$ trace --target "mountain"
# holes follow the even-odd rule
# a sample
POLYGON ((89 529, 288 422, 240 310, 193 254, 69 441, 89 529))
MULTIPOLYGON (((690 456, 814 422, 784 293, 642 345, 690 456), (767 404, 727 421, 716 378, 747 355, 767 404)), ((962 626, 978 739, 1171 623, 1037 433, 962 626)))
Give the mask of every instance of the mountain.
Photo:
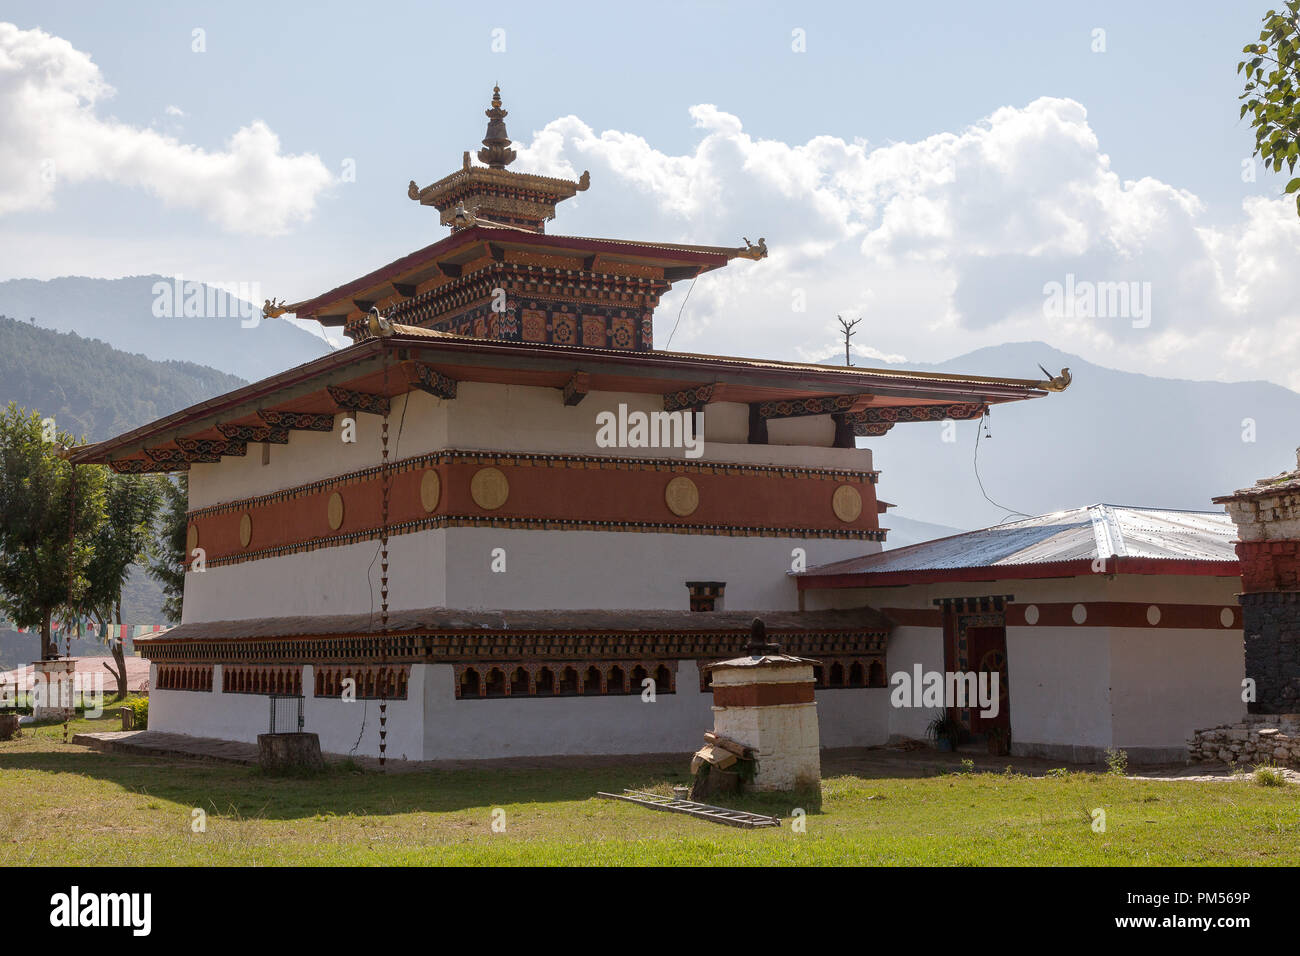
POLYGON ((874 451, 874 466, 881 471, 878 494, 899 507, 881 519, 886 526, 899 520, 895 515, 964 528, 978 528, 1000 522, 1012 510, 1034 515, 1100 502, 1207 511, 1221 510, 1209 499, 1294 467, 1300 436, 1300 393, 1263 381, 1229 383, 1161 378, 1104 368, 1039 342, 990 346, 938 364, 902 363, 908 369, 1041 379, 1039 363, 1053 372, 1068 366, 1074 379, 1068 390, 1038 399, 995 406, 988 421, 991 437, 979 439, 977 480, 975 465, 977 423, 957 422, 954 442, 945 442, 942 423, 899 424, 883 437, 858 440, 874 451))
POLYGON ((54 418, 59 428, 92 441, 102 440, 246 384, 243 379, 191 362, 170 361, 160 362, 114 349, 103 342, 70 333, 60 333, 0 315, 0 407, 11 401, 54 418))
MULTIPOLYGON (((12 402, 55 419, 59 428, 90 441, 103 440, 246 384, 241 378, 190 362, 172 361, 160 362, 114 349, 102 341, 54 331, 0 315, 0 407, 12 402)), ((163 623, 161 584, 137 566, 123 587, 123 618, 128 623, 163 623)), ((9 649, 20 656, 30 653, 25 647, 38 639, 12 634, 17 644, 9 649)), ((0 654, 0 662, 12 663, 7 652, 0 654)))
POLYGON ((154 275, 111 279, 64 277, 50 280, 16 279, 0 282, 0 313, 27 321, 34 317, 37 326, 99 339, 120 350, 140 354, 158 361, 196 361, 253 382, 324 355, 331 347, 324 340, 284 320, 260 320, 261 303, 254 285, 246 286, 243 299, 212 286, 154 275), (244 322, 257 324, 245 329, 244 322))
POLYGON ((896 514, 891 510, 880 517, 880 527, 888 529, 887 539, 883 546, 885 550, 896 549, 927 541, 959 534, 968 529, 951 527, 907 518, 896 514))

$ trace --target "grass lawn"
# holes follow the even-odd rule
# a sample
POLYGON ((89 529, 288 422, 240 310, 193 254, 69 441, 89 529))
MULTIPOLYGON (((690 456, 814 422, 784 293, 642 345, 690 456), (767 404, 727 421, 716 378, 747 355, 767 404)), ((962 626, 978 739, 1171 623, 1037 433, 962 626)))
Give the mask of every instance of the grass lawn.
MULTIPOLYGON (((383 774, 336 767, 318 778, 274 778, 253 769, 209 763, 104 754, 61 743, 62 726, 25 728, 20 740, 0 743, 0 863, 5 865, 664 864, 1126 865, 1300 864, 1300 806, 1295 785, 1264 787, 1247 777, 1229 782, 1139 781, 1094 772, 1035 778, 1003 773, 951 773, 927 777, 828 776, 823 782, 823 806, 806 817, 806 833, 793 832, 788 818, 778 830, 746 831, 594 797, 596 790, 618 792, 624 787, 660 790, 685 781, 687 760, 599 769, 428 771, 383 774), (206 810, 206 833, 191 832, 194 807, 206 810), (1106 832, 1092 831, 1092 809, 1105 810, 1106 832), (495 808, 504 810, 504 833, 491 829, 495 808)), ((753 796, 740 807, 790 817, 789 797, 753 796)), ((114 729, 114 719, 74 721, 73 732, 114 729)))

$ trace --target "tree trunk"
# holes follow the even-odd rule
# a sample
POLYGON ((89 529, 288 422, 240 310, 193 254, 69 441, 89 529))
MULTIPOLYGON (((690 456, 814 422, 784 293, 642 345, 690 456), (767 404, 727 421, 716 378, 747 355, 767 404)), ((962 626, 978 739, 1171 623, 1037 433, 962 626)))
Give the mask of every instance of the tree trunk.
POLYGON ((125 666, 123 642, 120 635, 120 627, 122 623, 122 610, 120 596, 116 606, 116 623, 118 627, 118 634, 110 643, 112 653, 117 669, 116 675, 117 683, 117 696, 119 700, 124 700, 127 694, 127 675, 125 666))
POLYGON ((44 611, 41 627, 41 660, 50 660, 57 657, 57 648, 53 642, 51 625, 52 611, 48 609, 44 611))

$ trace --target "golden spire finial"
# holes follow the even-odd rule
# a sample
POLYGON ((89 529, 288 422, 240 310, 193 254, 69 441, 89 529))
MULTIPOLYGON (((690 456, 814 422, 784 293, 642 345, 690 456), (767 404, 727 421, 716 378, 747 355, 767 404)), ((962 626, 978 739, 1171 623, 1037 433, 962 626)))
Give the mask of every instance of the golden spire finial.
POLYGON ((511 144, 504 121, 508 113, 502 106, 499 86, 495 86, 490 110, 484 111, 489 120, 485 137, 482 141, 484 148, 477 152, 478 159, 490 168, 503 169, 517 157, 515 151, 509 148, 511 144))

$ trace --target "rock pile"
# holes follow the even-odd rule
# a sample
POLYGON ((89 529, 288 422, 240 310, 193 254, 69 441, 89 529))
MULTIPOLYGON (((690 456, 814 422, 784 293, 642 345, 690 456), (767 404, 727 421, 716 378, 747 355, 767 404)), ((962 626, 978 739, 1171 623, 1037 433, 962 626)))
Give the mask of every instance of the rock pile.
POLYGON ((1197 731, 1188 743, 1189 759, 1194 762, 1216 760, 1231 764, 1251 765, 1269 762, 1294 768, 1300 768, 1300 714, 1248 715, 1239 723, 1197 731))

